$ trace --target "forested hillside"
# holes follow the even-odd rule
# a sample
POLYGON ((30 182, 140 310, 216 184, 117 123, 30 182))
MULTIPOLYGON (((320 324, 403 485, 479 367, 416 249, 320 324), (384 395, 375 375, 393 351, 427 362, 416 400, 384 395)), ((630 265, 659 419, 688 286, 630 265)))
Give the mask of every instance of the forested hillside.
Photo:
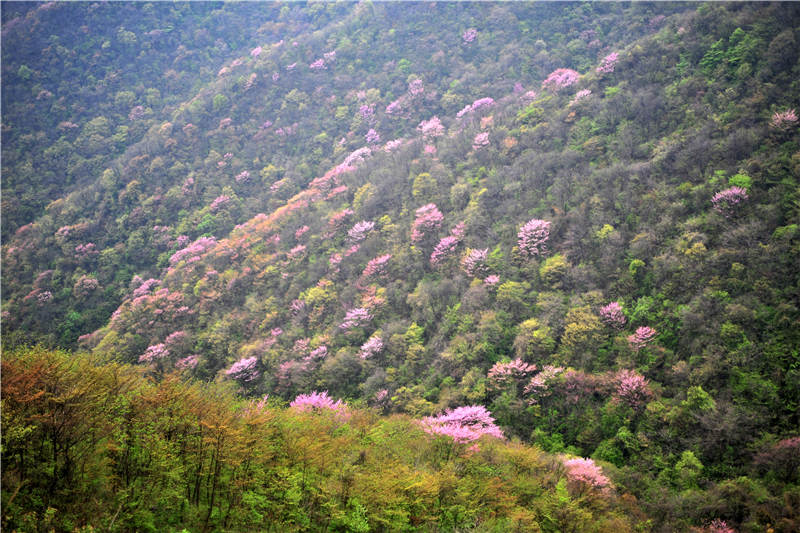
MULTIPOLYGON (((402 518, 374 514, 386 504, 320 486, 296 508, 266 511, 249 498, 273 498, 262 492, 229 492, 228 515, 210 490, 140 518, 133 493, 120 496, 116 472, 106 474, 122 530, 149 528, 258 530, 263 520, 304 530, 501 530, 584 531, 580 521, 595 515, 598 530, 637 528, 648 531, 794 531, 800 528, 800 136, 800 9, 796 4, 341 3, 49 4, 4 5, 2 37, 3 341, 6 349, 28 343, 92 353, 72 357, 105 376, 123 370, 135 382, 124 400, 199 387, 221 392, 216 409, 234 417, 233 390, 246 401, 269 395, 265 426, 239 416, 235 439, 246 449, 248 431, 286 433, 301 422, 279 405, 300 398, 359 406, 347 422, 325 414, 310 431, 343 439, 334 446, 364 449, 371 469, 393 452, 407 468, 449 469, 453 491, 488 481, 472 467, 507 472, 515 452, 538 464, 540 497, 574 502, 577 515, 556 519, 519 486, 503 486, 504 505, 463 503, 471 512, 446 510, 440 484, 437 513, 420 516, 406 491, 402 518), (365 437, 388 429, 413 432, 399 453, 365 437), (568 462, 578 460, 604 483, 570 482, 568 462), (454 421, 463 409, 488 418, 454 421), (413 460, 408 453, 418 446, 434 447, 413 460), (319 506, 335 505, 326 524, 319 506), (480 453, 467 447, 482 434, 480 453)), ((4 412, 12 404, 21 435, 4 436, 4 496, 19 498, 11 528, 43 521, 58 477, 26 473, 25 431, 39 431, 57 469, 76 467, 58 452, 62 436, 47 435, 35 397, 4 386, 4 412)), ((31 356, 61 369, 70 356, 41 349, 16 351, 12 362, 35 374, 31 356)), ((258 476, 298 465, 262 458, 258 476)), ((272 457, 311 453, 273 442, 272 457)), ((234 486, 235 471, 196 478, 234 486)), ((101 522, 75 522, 113 529, 113 508, 101 522)), ((184 447, 165 429, 165 446, 184 447)), ((97 407, 97 419, 122 415, 97 407)), ((197 459, 165 454, 187 466, 197 459)))

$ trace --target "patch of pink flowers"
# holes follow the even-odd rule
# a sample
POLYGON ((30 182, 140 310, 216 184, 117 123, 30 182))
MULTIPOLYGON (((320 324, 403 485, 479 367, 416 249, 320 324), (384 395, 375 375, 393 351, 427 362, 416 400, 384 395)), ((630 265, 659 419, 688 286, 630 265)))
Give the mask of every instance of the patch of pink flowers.
POLYGON ((600 65, 595 69, 599 73, 609 73, 614 72, 617 63, 620 55, 616 52, 612 52, 605 57, 600 65))
POLYGON ((628 344, 636 351, 640 350, 649 344, 655 337, 657 333, 654 329, 647 326, 644 326, 637 328, 636 332, 628 337, 628 344))
POLYGON ((539 219, 532 219, 520 228, 518 235, 518 245, 522 254, 528 257, 532 257, 540 255, 544 253, 546 249, 546 243, 549 238, 550 228, 551 222, 539 219))
POLYGON ((593 459, 583 458, 576 458, 563 461, 566 470, 566 474, 569 481, 594 488, 598 488, 602 489, 611 485, 610 479, 604 475, 602 469, 594 463, 593 459))
POLYGON ((621 329, 626 322, 626 319, 620 303, 615 301, 610 303, 605 306, 601 307, 599 312, 602 320, 606 325, 616 329, 621 329))
POLYGON ((347 417, 347 405, 341 400, 334 400, 328 396, 327 391, 319 392, 313 391, 308 394, 300 394, 290 403, 290 407, 302 412, 306 412, 331 411, 341 417, 347 417))
POLYGON ((473 405, 471 406, 464 406, 448 410, 444 413, 436 417, 425 417, 420 423, 424 431, 430 434, 447 436, 451 438, 457 443, 473 442, 486 435, 501 439, 505 438, 501 429, 494 423, 495 421, 491 414, 484 406, 473 405))
POLYGON ((542 87, 553 91, 557 91, 575 84, 579 80, 580 75, 577 71, 565 68, 559 68, 551 73, 542 83, 542 87))

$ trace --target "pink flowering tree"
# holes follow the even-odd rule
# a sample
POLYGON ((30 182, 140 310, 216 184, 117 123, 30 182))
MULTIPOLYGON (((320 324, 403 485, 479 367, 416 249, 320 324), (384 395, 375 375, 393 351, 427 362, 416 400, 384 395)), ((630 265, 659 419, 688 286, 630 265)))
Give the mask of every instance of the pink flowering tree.
POLYGON ((747 192, 743 187, 734 186, 715 194, 712 198, 712 204, 714 209, 719 213, 728 218, 732 217, 736 212, 739 206, 749 198, 747 192))
POLYGON ((472 146, 473 150, 477 150, 486 146, 490 145, 489 136, 489 132, 482 132, 477 134, 476 134, 473 140, 472 146))
POLYGON ((425 140, 429 140, 443 135, 445 130, 443 125, 436 115, 427 121, 423 121, 418 125, 417 130, 421 132, 425 140))
POLYGON ((378 277, 385 275, 387 271, 388 264, 392 256, 391 254, 385 254, 372 259, 367 264, 362 273, 362 277, 366 279, 378 277))
POLYGON ((158 344, 149 346, 146 350, 145 353, 140 356, 138 360, 141 363, 154 363, 165 359, 171 354, 163 342, 158 344))
POLYGON ((505 438, 502 431, 496 424, 491 414, 484 406, 474 405, 470 406, 464 406, 448 410, 444 413, 435 417, 425 417, 420 423, 424 431, 430 434, 450 437, 455 443, 466 443, 475 441, 485 435, 501 439, 505 438))
POLYGON ((358 243, 364 240, 370 232, 374 229, 375 223, 371 221, 360 221, 353 226, 348 232, 348 238, 351 243, 358 243))
POLYGON ((486 263, 488 255, 488 248, 483 249, 468 249, 461 262, 462 268, 467 275, 471 277, 479 277, 485 274, 487 267, 486 263))
POLYGON ((463 32, 462 36, 462 40, 464 44, 468 44, 474 41, 477 36, 478 31, 474 28, 470 28, 463 32))
POLYGON ((538 219, 532 219, 520 228, 518 235, 518 246, 521 253, 528 258, 541 255, 546 251, 546 244, 549 238, 551 222, 538 219))
POLYGON ((341 400, 334 401, 331 397, 329 397, 327 391, 319 392, 313 390, 310 394, 299 394, 290 404, 291 408, 300 412, 319 413, 331 412, 340 418, 348 418, 347 405, 341 400))
POLYGON ((452 256, 460 242, 459 238, 450 235, 441 239, 432 252, 430 258, 430 264, 433 266, 438 266, 444 262, 446 258, 452 256))
POLYGON ((618 372, 616 376, 616 387, 615 398, 627 404, 635 409, 639 409, 643 407, 652 396, 648 380, 636 371, 624 369, 618 372))
POLYGON ((605 324, 617 330, 622 329, 627 321, 622 309, 622 305, 616 301, 601 307, 600 312, 600 318, 605 324))
POLYGON ((411 238, 414 243, 420 242, 427 234, 440 228, 444 217, 435 204, 431 203, 421 207, 416 210, 416 217, 412 227, 412 233, 411 238))
POLYGON ((229 377, 242 383, 251 383, 257 379, 260 375, 260 371, 258 369, 258 358, 254 356, 253 357, 243 358, 234 363, 230 368, 225 371, 225 374, 229 377))
POLYGON ((364 326, 371 321, 373 317, 367 309, 363 308, 355 308, 348 311, 347 312, 343 321, 340 325, 339 328, 346 332, 358 327, 364 326))
POLYGON ((368 359, 378 354, 383 350, 384 344, 382 339, 377 336, 373 336, 364 343, 361 347, 359 353, 359 357, 362 359, 368 359))
POLYGON ((771 127, 780 130, 784 130, 794 126, 798 123, 798 118, 795 109, 789 109, 782 112, 775 112, 772 117, 770 124, 771 127))
POLYGON ((603 74, 611 73, 614 72, 617 63, 619 58, 619 54, 617 52, 613 52, 604 57, 600 65, 596 68, 596 72, 603 74))
POLYGON ((573 69, 559 68, 551 73, 542 83, 542 87, 555 92, 575 84, 581 75, 573 69))
POLYGON ((647 326, 638 327, 634 334, 628 336, 628 342, 633 350, 638 351, 642 349, 652 342, 657 334, 656 330, 647 326))
POLYGON ((519 358, 509 362, 496 362, 489 371, 487 376, 490 383, 494 388, 500 389, 516 381, 526 377, 536 371, 536 365, 526 363, 519 358))
POLYGON ((563 462, 566 472, 569 487, 575 492, 580 493, 587 489, 605 489, 611 487, 611 482, 609 478, 603 474, 602 470, 592 459, 584 458, 565 459, 563 462))

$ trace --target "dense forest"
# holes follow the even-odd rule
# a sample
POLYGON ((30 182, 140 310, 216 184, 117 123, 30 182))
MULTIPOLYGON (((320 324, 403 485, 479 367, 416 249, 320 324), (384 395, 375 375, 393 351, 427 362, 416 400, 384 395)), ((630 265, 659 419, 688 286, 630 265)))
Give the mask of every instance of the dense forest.
POLYGON ((793 3, 48 3, 2 4, 2 526, 10 531, 625 531, 800 531, 800 104, 800 6, 793 3))

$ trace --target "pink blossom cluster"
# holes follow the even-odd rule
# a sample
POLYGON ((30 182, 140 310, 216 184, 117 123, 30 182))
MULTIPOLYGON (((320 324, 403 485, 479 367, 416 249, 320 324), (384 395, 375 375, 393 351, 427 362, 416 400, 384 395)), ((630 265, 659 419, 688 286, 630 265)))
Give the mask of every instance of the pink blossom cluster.
POLYGON ((490 382, 495 386, 501 386, 514 380, 523 378, 537 370, 536 365, 525 363, 519 358, 509 362, 496 362, 489 371, 487 376, 490 382))
POLYGON ((385 152, 390 153, 397 149, 398 148, 403 144, 404 140, 402 139, 396 139, 394 140, 388 141, 384 146, 383 148, 385 152))
POLYGON ((161 360, 169 356, 169 351, 164 343, 160 343, 158 344, 149 346, 146 350, 144 354, 140 355, 138 359, 139 363, 151 363, 156 361, 161 360))
POLYGON ((73 287, 73 293, 76 297, 81 298, 88 296, 97 290, 100 286, 99 282, 96 278, 84 275, 83 274, 75 283, 73 287))
POLYGON ((412 227, 412 234, 411 236, 412 242, 420 242, 426 234, 432 231, 440 228, 444 217, 437 207, 434 203, 430 203, 418 208, 415 213, 416 217, 412 227))
POLYGON ((181 261, 189 257, 197 256, 205 252, 216 244, 216 239, 213 237, 200 237, 190 245, 182 249, 177 251, 170 257, 169 262, 171 266, 174 266, 181 261))
POLYGON ((175 363, 175 367, 179 369, 192 369, 196 367, 199 361, 199 355, 195 354, 182 358, 175 363))
POLYGON ((290 403, 290 407, 299 411, 306 412, 333 411, 337 416, 347 418, 347 405, 341 400, 334 400, 328 396, 327 391, 319 392, 313 391, 308 394, 300 394, 290 403))
POLYGON ((287 254, 287 258, 291 260, 296 259, 302 256, 306 249, 306 245, 299 244, 292 248, 287 254))
POLYGON ((340 227, 350 216, 354 214, 353 210, 349 208, 337 212, 329 217, 328 224, 331 229, 336 229, 340 227))
POLYGON ((492 287, 499 283, 500 279, 498 275, 493 274, 488 276, 484 279, 484 284, 490 287, 492 287))
POLYGON ((460 242, 459 238, 450 235, 441 239, 434 249, 430 256, 430 262, 432 266, 437 266, 447 257, 453 254, 460 242))
POLYGON ((710 533, 736 533, 736 531, 732 528, 724 521, 720 519, 714 519, 709 525, 705 532, 710 533))
POLYGON ((263 49, 261 46, 257 46, 257 47, 253 49, 249 52, 252 57, 256 57, 262 53, 263 49))
POLYGON ((361 347, 359 353, 359 357, 362 359, 368 359, 381 352, 384 346, 383 342, 381 338, 376 336, 373 336, 364 343, 361 347))
POLYGON ((182 330, 179 330, 172 333, 166 337, 164 343, 167 347, 171 349, 182 346, 188 342, 189 336, 187 332, 182 330))
POLYGON ((748 199, 747 191, 743 187, 734 186, 717 193, 713 196, 711 201, 714 209, 721 214, 727 217, 731 217, 735 213, 737 206, 748 199))
POLYGON ((388 263, 392 256, 391 254, 385 254, 372 259, 367 264, 362 273, 362 278, 368 278, 382 276, 386 274, 388 263))
POLYGON ((628 336, 628 342, 632 349, 637 351, 648 345, 655 337, 657 333, 654 329, 647 326, 638 327, 634 334, 628 336))
POLYGON ((355 309, 348 310, 343 321, 338 327, 344 331, 348 331, 354 328, 363 326, 373 318, 369 311, 364 308, 353 308, 355 309))
POLYGON ((308 361, 313 361, 323 359, 328 355, 328 346, 322 345, 310 351, 307 357, 308 361))
POLYGON ((426 121, 422 121, 417 127, 417 130, 421 132, 424 138, 427 140, 443 135, 445 130, 443 125, 437 116, 435 116, 426 121))
POLYGON ((652 396, 649 386, 649 382, 642 375, 635 371, 625 369, 618 372, 616 378, 617 385, 616 392, 616 397, 634 408, 641 408, 652 396))
POLYGON ((378 144, 381 139, 380 134, 375 130, 371 128, 365 135, 365 139, 368 144, 378 144))
POLYGON ((415 79, 409 84, 408 89, 408 93, 412 96, 416 96, 422 94, 424 91, 424 85, 422 79, 415 79))
POLYGON ((322 70, 327 69, 327 67, 323 58, 319 58, 310 64, 309 67, 312 70, 322 70))
POLYGON ((372 221, 360 221, 353 226, 348 232, 348 238, 351 243, 358 243, 364 240, 370 232, 374 229, 375 223, 372 221))
POLYGON ((798 120, 795 109, 789 109, 782 112, 777 112, 773 114, 770 126, 777 129, 786 129, 797 124, 798 120))
POLYGON ((36 298, 38 303, 41 304, 45 303, 51 300, 52 300, 53 296, 52 292, 48 291, 42 291, 37 294, 36 298))
POLYGON ((328 52, 323 53, 323 57, 326 61, 331 62, 335 61, 336 57, 336 52, 337 51, 333 50, 328 52))
POLYGON ((471 104, 464 107, 462 110, 457 113, 457 118, 461 118, 466 115, 477 111, 483 108, 487 108, 493 106, 495 103, 494 99, 490 97, 486 97, 476 100, 471 104))
POLYGON ((339 267, 340 264, 343 258, 341 254, 339 253, 333 253, 329 258, 328 263, 329 261, 329 266, 336 271, 338 271, 339 267))
POLYGON ((590 95, 591 95, 592 91, 588 89, 583 89, 579 91, 578 91, 570 102, 569 104, 570 106, 574 105, 580 101, 580 100, 584 99, 590 95))
POLYGON ((532 405, 539 403, 540 398, 547 393, 549 382, 565 370, 561 367, 557 367, 549 365, 545 365, 539 373, 532 377, 531 379, 524 389, 524 394, 531 396, 528 400, 528 403, 532 405))
POLYGON ((490 144, 489 137, 489 132, 482 132, 475 135, 472 145, 473 150, 477 150, 490 144))
POLYGON ((399 113, 402 109, 402 99, 397 99, 386 106, 385 111, 386 114, 393 115, 399 113))
POLYGON ((549 237, 551 222, 539 219, 532 219, 522 226, 518 233, 518 246, 522 254, 528 257, 537 256, 543 254, 546 250, 546 244, 549 237))
POLYGON ((243 358, 234 363, 229 369, 225 371, 225 374, 233 379, 243 382, 251 382, 257 379, 261 375, 257 368, 258 362, 258 358, 254 356, 253 357, 243 358))
POLYGON ((223 208, 229 204, 231 199, 228 195, 220 195, 212 201, 209 207, 211 212, 216 212, 223 208))
POLYGON ((488 255, 488 248, 484 249, 469 249, 462 259, 461 264, 462 268, 467 275, 471 277, 479 276, 485 273, 486 267, 486 262, 488 255))
POLYGON ((95 243, 89 243, 81 244, 75 247, 75 256, 78 258, 86 258, 95 255, 99 253, 96 249, 95 243))
POLYGON ((579 80, 580 74, 574 70, 565 68, 559 68, 552 72, 542 83, 542 87, 553 91, 557 91, 570 86, 574 84, 579 80))
POLYGON ((602 469, 594 463, 593 459, 583 458, 575 458, 562 461, 566 469, 567 478, 571 482, 602 489, 611 485, 610 479, 604 475, 602 469))
POLYGON ((465 44, 473 42, 477 36, 477 31, 475 28, 471 28, 465 31, 464 31, 462 35, 462 39, 465 44))
POLYGON ((602 63, 595 69, 599 73, 609 73, 614 72, 617 63, 620 55, 616 52, 612 52, 603 58, 602 63))
POLYGON ((484 406, 473 405, 471 406, 464 406, 448 410, 444 413, 435 417, 425 417, 420 423, 424 431, 430 434, 447 436, 451 438, 457 443, 473 442, 486 435, 501 439, 505 438, 500 428, 494 423, 495 421, 491 414, 484 406))
POLYGON ((250 172, 246 170, 245 170, 237 174, 234 179, 238 183, 246 183, 250 178, 250 172))
POLYGON ((295 233, 295 239, 300 239, 303 235, 309 231, 309 226, 305 225, 296 230, 295 233))
POLYGON ((362 104, 359 108, 359 115, 362 119, 369 120, 374 117, 374 106, 372 105, 362 104))
POLYGON ((137 105, 132 108, 129 113, 128 118, 132 121, 140 119, 144 116, 145 110, 143 106, 137 105))
POLYGON ((604 323, 613 328, 617 329, 621 329, 626 322, 626 319, 620 303, 616 301, 608 304, 600 308, 600 316, 604 323))
POLYGON ((338 166, 348 169, 357 165, 364 162, 366 158, 370 156, 372 152, 369 147, 366 146, 361 148, 354 151, 346 157, 344 161, 338 166))

